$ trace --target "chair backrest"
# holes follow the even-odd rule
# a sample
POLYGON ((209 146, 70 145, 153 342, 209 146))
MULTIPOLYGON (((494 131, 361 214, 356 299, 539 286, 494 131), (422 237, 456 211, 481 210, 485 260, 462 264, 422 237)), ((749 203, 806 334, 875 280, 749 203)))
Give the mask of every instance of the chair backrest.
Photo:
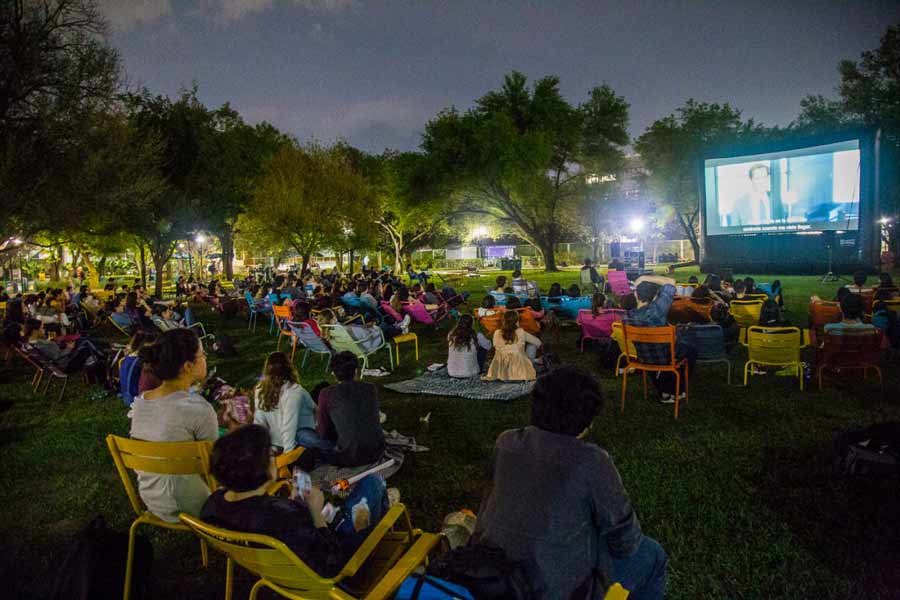
POLYGON ((613 324, 622 320, 626 311, 619 309, 605 309, 600 311, 595 317, 590 309, 583 309, 578 312, 577 322, 581 326, 583 335, 588 337, 597 338, 609 338, 612 333, 613 324))
POLYGON ((491 339, 495 331, 497 331, 502 325, 502 321, 504 310, 495 310, 494 314, 480 317, 476 317, 486 336, 491 339))
POLYGON ((278 585, 291 590, 302 590, 304 597, 329 598, 353 598, 335 586, 340 580, 355 575, 372 555, 379 560, 386 558, 388 563, 381 568, 382 572, 391 567, 390 563, 401 559, 402 549, 388 547, 396 544, 388 540, 390 531, 398 524, 409 533, 404 539, 408 540, 413 532, 404 504, 395 504, 368 535, 337 576, 330 578, 321 577, 307 565, 289 548, 282 542, 270 536, 233 531, 213 526, 183 512, 180 516, 181 521, 209 544, 249 571, 278 585), (383 544, 386 548, 384 553, 378 550, 383 544), (333 590, 333 594, 326 593, 333 590))
POLYGON ((630 359, 636 359, 637 357, 636 349, 633 341, 629 340, 627 344, 624 335, 624 329, 622 321, 612 322, 610 338, 617 342, 619 345, 621 352, 626 353, 630 359))
POLYGON ((309 323, 293 321, 287 320, 286 324, 297 339, 303 346, 316 353, 330 353, 331 349, 322 338, 318 335, 309 323))
POLYGON ((809 322, 811 333, 814 343, 818 344, 821 338, 824 334, 824 326, 829 323, 839 323, 842 319, 842 315, 839 303, 827 301, 812 301, 809 306, 809 322))
MULTIPOLYGON (((636 326, 624 323, 624 337, 626 344, 633 343, 637 351, 636 353, 639 361, 641 360, 641 347, 638 345, 668 345, 668 364, 675 364, 675 356, 676 329, 674 326, 652 327, 648 327, 636 326)), ((661 363, 650 363, 653 364, 663 364, 661 363)))
POLYGON ((433 318, 426 308, 425 305, 419 302, 407 303, 402 305, 403 312, 409 314, 414 321, 432 326, 435 322, 433 318))
POLYGON ((524 308, 514 309, 519 315, 519 326, 525 331, 533 335, 540 335, 540 325, 534 317, 530 308, 528 307, 522 307, 524 308))
POLYGON ((772 365, 784 365, 800 362, 800 352, 803 345, 803 338, 802 331, 796 327, 774 327, 750 326, 747 333, 747 342, 749 359, 754 362, 772 365))
POLYGON ((631 293, 631 287, 627 277, 627 273, 624 271, 609 271, 607 275, 607 279, 614 293, 618 296, 622 296, 631 293))
POLYGON ((754 293, 752 294, 745 294, 741 300, 759 300, 764 302, 765 300, 769 299, 769 295, 765 293, 754 293))
POLYGON ((847 329, 838 334, 833 334, 826 332, 821 339, 823 343, 818 355, 819 363, 834 367, 861 367, 868 365, 877 364, 881 355, 882 333, 879 329, 864 329, 856 331, 847 329))
POLYGON ((859 293, 863 300, 865 313, 871 313, 873 308, 875 295, 875 290, 867 290, 859 293))
POLYGON ((559 305, 555 308, 565 316, 573 320, 577 319, 580 310, 585 309, 590 309, 592 300, 590 296, 571 297, 567 296, 561 296, 559 305))
POLYGON ((209 460, 211 449, 211 443, 207 441, 167 442, 151 442, 131 439, 109 434, 106 438, 107 445, 117 469, 119 475, 136 515, 141 515, 145 508, 127 470, 136 470, 149 473, 168 475, 186 475, 195 474, 204 478, 210 489, 215 489, 215 483, 209 471, 209 460))
POLYGON ((394 319, 398 323, 404 319, 400 312, 396 311, 393 307, 388 301, 382 300, 380 304, 381 309, 388 315, 394 319))
POLYGON ((898 299, 894 299, 882 301, 888 309, 896 313, 900 313, 900 298, 896 298, 898 299))
POLYGON ((686 297, 680 297, 676 296, 671 305, 667 318, 670 323, 707 323, 711 321, 711 311, 713 304, 711 301, 706 301, 696 300, 686 297))
POLYGON ((758 324, 762 308, 764 301, 757 299, 746 300, 742 299, 736 299, 731 302, 729 310, 735 321, 740 327, 750 327, 758 324))
POLYGON ((337 352, 348 351, 357 356, 363 356, 365 353, 358 343, 352 337, 346 327, 340 324, 328 324, 319 326, 324 330, 328 332, 328 337, 332 348, 337 352))
POLYGON ((245 291, 244 293, 244 297, 251 309, 255 308, 255 305, 254 300, 252 295, 249 291, 245 291))
POLYGON ((685 341, 697 350, 699 360, 713 360, 727 357, 727 351, 722 327, 717 324, 694 324, 684 329, 685 341))
POLYGON ((272 308, 274 316, 279 327, 284 327, 284 323, 292 318, 291 308, 288 306, 273 304, 272 308))

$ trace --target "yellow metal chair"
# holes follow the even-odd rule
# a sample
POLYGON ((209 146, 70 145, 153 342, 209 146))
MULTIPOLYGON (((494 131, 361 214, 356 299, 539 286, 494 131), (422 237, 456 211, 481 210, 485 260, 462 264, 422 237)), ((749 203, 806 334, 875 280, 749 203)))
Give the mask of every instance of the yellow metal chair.
POLYGON ((622 585, 618 583, 613 583, 608 589, 604 597, 604 600, 627 600, 629 593, 622 585))
POLYGON ((131 334, 114 320, 113 321, 112 316, 108 316, 107 319, 118 331, 124 335, 130 340, 131 334))
POLYGON ((729 311, 737 324, 741 329, 740 334, 740 340, 742 344, 745 341, 747 328, 759 324, 760 315, 763 304, 763 301, 758 299, 735 299, 730 303, 729 311))
POLYGON ((418 339, 415 333, 402 334, 391 339, 395 346, 396 364, 398 367, 400 364, 400 359, 399 348, 400 344, 410 342, 414 343, 415 355, 415 360, 418 361, 419 355, 418 339))
MULTIPOLYGON (((173 475, 198 475, 205 479, 211 491, 216 488, 215 483, 209 472, 209 457, 212 443, 206 441, 188 442, 151 442, 134 440, 113 435, 107 435, 106 442, 127 495, 137 516, 130 528, 123 600, 128 600, 130 594, 133 557, 136 532, 139 524, 147 524, 168 529, 190 531, 189 527, 182 523, 164 521, 146 509, 142 501, 128 471, 135 470, 156 474, 173 475)), ((208 566, 208 554, 206 542, 201 539, 201 554, 203 566, 208 566)))
POLYGON ((0 302, 0 319, 5 318, 7 306, 7 302, 0 302))
POLYGON ((801 392, 804 386, 801 356, 801 349, 809 344, 809 337, 808 330, 802 330, 796 327, 774 327, 750 326, 747 332, 747 339, 744 344, 748 349, 748 359, 744 371, 744 385, 747 385, 750 369, 752 365, 781 367, 795 369, 795 373, 799 380, 801 392))
POLYGON ((636 349, 633 342, 629 342, 627 346, 627 354, 625 350, 626 346, 622 321, 617 321, 612 324, 612 328, 611 339, 618 343, 620 350, 620 354, 617 359, 615 374, 618 377, 622 368, 622 364, 630 360, 637 360, 636 349))
POLYGON ((227 556, 225 599, 232 600, 234 562, 260 578, 252 588, 249 598, 255 600, 261 589, 268 588, 286 598, 294 600, 380 600, 390 598, 399 586, 428 556, 439 542, 441 536, 413 529, 408 513, 402 504, 397 504, 390 509, 339 573, 331 578, 321 577, 308 566, 281 541, 265 535, 237 532, 215 527, 187 514, 181 514, 181 520, 207 543, 227 556), (353 595, 347 590, 359 590, 359 595, 353 595))

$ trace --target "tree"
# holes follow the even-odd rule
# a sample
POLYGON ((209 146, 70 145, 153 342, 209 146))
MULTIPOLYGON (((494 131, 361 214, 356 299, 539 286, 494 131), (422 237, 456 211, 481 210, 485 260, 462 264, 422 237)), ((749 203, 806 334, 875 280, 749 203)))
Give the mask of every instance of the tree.
POLYGON ((246 212, 240 216, 240 229, 250 231, 255 239, 287 243, 302 257, 302 272, 306 271, 311 257, 318 250, 340 244, 350 231, 362 231, 377 218, 377 208, 371 189, 363 175, 352 164, 343 148, 310 143, 304 146, 290 145, 281 147, 263 168, 263 172, 246 212))
POLYGON ((700 257, 698 216, 700 208, 699 183, 699 163, 705 151, 713 147, 728 143, 759 139, 766 131, 752 120, 743 121, 740 111, 728 104, 702 103, 690 99, 673 114, 656 121, 636 140, 635 147, 650 172, 649 180, 650 186, 671 209, 692 246, 695 257, 700 257))
POLYGON ((201 162, 207 174, 207 188, 200 200, 202 205, 197 209, 202 215, 205 227, 217 237, 221 246, 224 276, 232 280, 236 223, 249 202, 263 165, 281 146, 290 143, 290 139, 268 123, 264 122, 254 126, 247 125, 237 112, 226 104, 212 112, 211 128, 205 129, 205 138, 201 146, 201 162))
POLYGON ((89 133, 96 115, 112 107, 119 79, 118 55, 102 38, 107 28, 93 0, 4 0, 0 5, 0 206, 0 237, 5 240, 11 233, 26 239, 58 222, 59 217, 79 213, 81 207, 73 206, 68 191, 70 183, 79 179, 80 160, 86 153, 85 132, 89 133))
POLYGON ((585 103, 574 107, 560 95, 558 77, 546 77, 535 82, 530 90, 526 85, 526 77, 517 71, 506 76, 502 88, 488 93, 477 101, 474 108, 461 115, 456 109, 445 110, 427 124, 422 144, 426 157, 428 178, 461 200, 463 209, 500 219, 542 252, 547 272, 556 270, 555 247, 566 230, 576 228, 578 208, 589 194, 584 180, 589 174, 614 171, 623 158, 622 148, 627 142, 628 104, 607 85, 594 88, 585 103))

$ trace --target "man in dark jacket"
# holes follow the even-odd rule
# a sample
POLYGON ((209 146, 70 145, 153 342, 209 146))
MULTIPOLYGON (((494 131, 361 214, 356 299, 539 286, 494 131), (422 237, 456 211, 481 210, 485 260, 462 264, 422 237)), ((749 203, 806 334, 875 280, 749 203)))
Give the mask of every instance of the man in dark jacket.
POLYGON ((491 482, 481 505, 474 539, 501 547, 510 559, 523 563, 539 598, 543 600, 602 598, 604 591, 603 580, 620 583, 628 590, 632 599, 662 599, 664 591, 667 558, 659 543, 644 535, 617 470, 607 452, 595 444, 584 441, 603 400, 597 380, 575 368, 560 368, 539 379, 532 394, 532 426, 504 432, 497 439, 493 456, 491 482))

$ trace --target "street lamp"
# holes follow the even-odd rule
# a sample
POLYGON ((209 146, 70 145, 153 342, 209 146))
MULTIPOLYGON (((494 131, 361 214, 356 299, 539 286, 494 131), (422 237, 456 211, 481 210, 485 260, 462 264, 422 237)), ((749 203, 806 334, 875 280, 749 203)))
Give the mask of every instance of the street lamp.
POLYGON ((645 224, 642 218, 638 217, 635 217, 630 220, 629 227, 632 232, 636 234, 640 233, 644 228, 645 224))

